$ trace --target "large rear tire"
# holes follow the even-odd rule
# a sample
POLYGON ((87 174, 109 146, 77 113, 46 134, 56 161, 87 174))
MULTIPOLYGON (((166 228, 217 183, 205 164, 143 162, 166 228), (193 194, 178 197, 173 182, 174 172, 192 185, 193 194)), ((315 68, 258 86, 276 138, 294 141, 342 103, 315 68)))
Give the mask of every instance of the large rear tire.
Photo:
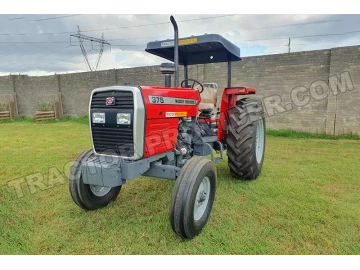
POLYGON ((255 179, 260 175, 262 168, 264 159, 266 139, 266 128, 263 107, 261 101, 247 98, 237 101, 236 106, 231 109, 228 118, 228 133, 226 141, 227 146, 228 164, 231 173, 235 178, 245 180, 251 180, 255 179))
POLYGON ((215 163, 204 157, 195 156, 188 161, 181 170, 176 182, 172 195, 170 206, 170 223, 174 232, 183 238, 191 239, 200 233, 206 224, 210 215, 215 196, 216 186, 216 179, 217 177, 215 163))
POLYGON ((87 210, 94 210, 105 207, 112 201, 116 199, 121 189, 121 186, 111 188, 91 185, 83 183, 81 165, 84 162, 94 154, 92 148, 83 152, 77 159, 71 168, 69 179, 69 188, 70 194, 74 202, 81 208, 87 210))

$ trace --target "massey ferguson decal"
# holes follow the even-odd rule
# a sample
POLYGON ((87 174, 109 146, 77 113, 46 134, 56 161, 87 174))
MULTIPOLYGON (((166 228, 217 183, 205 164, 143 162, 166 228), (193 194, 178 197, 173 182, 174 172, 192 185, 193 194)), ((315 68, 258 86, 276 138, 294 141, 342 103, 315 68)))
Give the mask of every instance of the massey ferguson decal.
POLYGON ((115 105, 115 97, 107 97, 106 100, 106 105, 115 105))
POLYGON ((196 105, 198 100, 194 99, 174 98, 171 97, 156 96, 148 95, 149 103, 154 104, 174 105, 196 105))

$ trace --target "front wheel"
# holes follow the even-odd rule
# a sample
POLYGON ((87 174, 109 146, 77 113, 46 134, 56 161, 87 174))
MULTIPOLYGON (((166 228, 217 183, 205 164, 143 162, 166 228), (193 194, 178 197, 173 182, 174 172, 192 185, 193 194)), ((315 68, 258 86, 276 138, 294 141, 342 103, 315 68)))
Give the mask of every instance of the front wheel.
POLYGON ((191 239, 200 233, 206 224, 210 215, 215 197, 216 185, 216 168, 213 162, 204 157, 195 156, 188 161, 181 170, 176 182, 173 192, 170 207, 170 220, 171 226, 175 233, 184 238, 191 239))
POLYGON ((235 107, 232 108, 228 116, 228 133, 226 141, 227 146, 228 164, 231 173, 236 179, 251 180, 256 179, 259 175, 262 169, 264 159, 266 140, 266 128, 263 107, 261 101, 247 98, 238 101, 235 107))
POLYGON ((121 189, 121 186, 111 188, 107 187, 91 185, 83 183, 81 166, 83 162, 84 162, 94 154, 92 149, 83 152, 77 159, 71 168, 69 179, 69 188, 70 194, 74 202, 81 208, 87 210, 94 210, 105 207, 112 201, 116 199, 121 189))

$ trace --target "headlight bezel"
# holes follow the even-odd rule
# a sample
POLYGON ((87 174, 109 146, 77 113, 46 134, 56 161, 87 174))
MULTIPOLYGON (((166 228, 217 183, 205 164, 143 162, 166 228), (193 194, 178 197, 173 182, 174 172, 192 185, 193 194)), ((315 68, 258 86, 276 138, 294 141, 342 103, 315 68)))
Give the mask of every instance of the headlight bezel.
POLYGON ((93 112, 92 115, 92 122, 95 124, 105 124, 106 120, 106 118, 105 113, 99 112, 93 112), (101 118, 103 119, 100 119, 101 118))
POLYGON ((117 113, 116 120, 117 118, 117 124, 120 125, 131 125, 131 113, 117 113))

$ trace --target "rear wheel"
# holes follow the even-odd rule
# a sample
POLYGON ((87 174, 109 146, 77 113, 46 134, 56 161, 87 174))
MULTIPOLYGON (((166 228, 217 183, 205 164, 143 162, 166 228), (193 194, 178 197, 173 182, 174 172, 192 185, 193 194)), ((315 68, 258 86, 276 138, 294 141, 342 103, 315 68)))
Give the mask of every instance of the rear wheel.
POLYGON ((112 201, 116 199, 121 189, 121 186, 116 187, 112 188, 100 186, 91 185, 83 183, 81 165, 84 162, 94 154, 92 149, 88 149, 90 150, 85 151, 80 155, 72 166, 69 178, 69 190, 72 198, 75 203, 80 207, 86 210, 94 210, 105 207, 112 201))
POLYGON ((216 168, 213 162, 204 157, 199 157, 197 156, 190 159, 181 170, 176 182, 173 192, 170 207, 170 220, 171 226, 175 233, 184 238, 190 239, 198 235, 206 224, 210 215, 215 196, 216 186, 216 168))
POLYGON ((228 116, 229 121, 228 126, 228 135, 226 140, 228 160, 228 165, 232 174, 236 178, 246 180, 252 180, 257 178, 261 172, 264 159, 265 146, 266 142, 266 128, 264 114, 262 104, 260 100, 246 98, 238 101, 235 107, 232 108, 228 116))

